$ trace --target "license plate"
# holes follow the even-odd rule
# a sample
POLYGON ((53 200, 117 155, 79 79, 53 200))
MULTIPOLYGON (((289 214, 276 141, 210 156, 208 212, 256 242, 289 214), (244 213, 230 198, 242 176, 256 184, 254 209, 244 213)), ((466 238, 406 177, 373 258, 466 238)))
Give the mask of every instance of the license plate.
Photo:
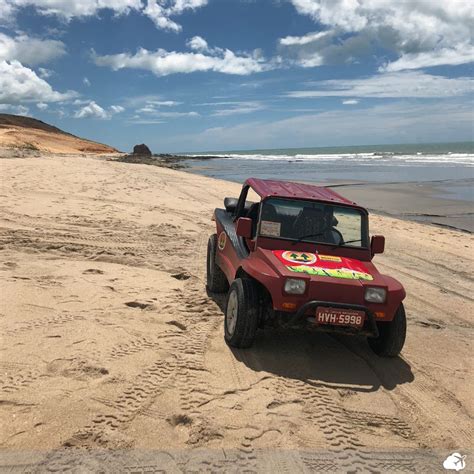
POLYGON ((365 318, 365 312, 356 310, 336 308, 326 307, 318 307, 316 310, 316 323, 321 324, 356 327, 359 328, 363 326, 365 318))

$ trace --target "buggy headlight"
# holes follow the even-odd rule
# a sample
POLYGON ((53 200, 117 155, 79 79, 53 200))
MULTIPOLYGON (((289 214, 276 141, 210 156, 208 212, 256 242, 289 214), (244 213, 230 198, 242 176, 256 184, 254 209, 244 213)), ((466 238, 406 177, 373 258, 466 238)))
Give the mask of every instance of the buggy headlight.
POLYGON ((306 284, 305 280, 299 279, 289 278, 285 281, 284 290, 287 294, 302 294, 304 293, 306 288, 306 284))
POLYGON ((365 299, 367 302, 378 303, 384 303, 386 298, 386 289, 382 288, 372 287, 367 287, 365 291, 365 299))

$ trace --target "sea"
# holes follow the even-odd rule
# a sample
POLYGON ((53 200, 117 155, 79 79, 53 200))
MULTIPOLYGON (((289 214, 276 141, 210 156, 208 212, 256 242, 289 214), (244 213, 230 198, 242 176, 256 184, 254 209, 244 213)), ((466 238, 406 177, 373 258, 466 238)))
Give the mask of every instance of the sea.
POLYGON ((185 154, 191 157, 185 161, 189 172, 236 182, 242 182, 249 177, 289 180, 316 183, 323 185, 343 183, 387 183, 432 182, 450 189, 450 198, 473 202, 474 176, 474 142, 458 142, 451 143, 409 144, 298 148, 199 152, 185 154), (209 156, 216 157, 212 159, 205 158, 209 156))

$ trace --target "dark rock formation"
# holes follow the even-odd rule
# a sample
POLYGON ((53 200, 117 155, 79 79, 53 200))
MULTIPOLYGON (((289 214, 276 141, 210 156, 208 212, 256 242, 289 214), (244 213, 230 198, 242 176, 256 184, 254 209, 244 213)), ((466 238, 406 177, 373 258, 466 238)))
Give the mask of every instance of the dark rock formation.
POLYGON ((143 144, 139 144, 141 145, 135 145, 133 151, 133 155, 147 156, 151 156, 152 154, 150 150, 147 145, 143 144))

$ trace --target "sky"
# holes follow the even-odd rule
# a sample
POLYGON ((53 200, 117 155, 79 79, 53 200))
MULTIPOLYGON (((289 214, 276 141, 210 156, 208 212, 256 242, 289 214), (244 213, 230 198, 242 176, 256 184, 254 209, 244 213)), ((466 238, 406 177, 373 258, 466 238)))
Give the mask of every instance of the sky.
POLYGON ((69 132, 129 151, 138 143, 146 143, 155 153, 166 152, 441 142, 473 140, 473 45, 474 3, 470 0, 76 0, 0 0, 0 112, 33 116, 69 132))

